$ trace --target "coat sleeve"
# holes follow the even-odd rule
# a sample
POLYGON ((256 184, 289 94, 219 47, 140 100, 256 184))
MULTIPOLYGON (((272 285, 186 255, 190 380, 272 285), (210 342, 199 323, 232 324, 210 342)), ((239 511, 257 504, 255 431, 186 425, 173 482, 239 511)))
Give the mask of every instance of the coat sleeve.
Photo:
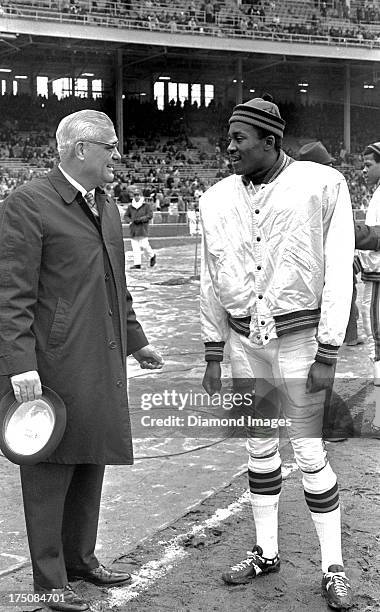
POLYGON ((127 354, 129 355, 149 344, 149 343, 140 324, 137 320, 133 307, 132 302, 132 297, 130 293, 127 288, 126 292, 127 310, 127 318, 126 322, 127 334, 127 354))
POLYGON ((32 194, 21 189, 16 191, 7 198, 2 205, 0 215, 0 375, 11 375, 37 369, 36 346, 33 330, 34 316, 34 307, 37 301, 39 277, 43 240, 43 225, 40 213, 32 194))
POLYGON ((353 289, 354 229, 350 196, 345 179, 342 177, 341 181, 326 187, 324 198, 327 203, 324 224, 324 284, 321 305, 321 317, 317 334, 318 346, 316 360, 328 364, 332 364, 336 362, 338 350, 344 339, 350 311, 353 289))

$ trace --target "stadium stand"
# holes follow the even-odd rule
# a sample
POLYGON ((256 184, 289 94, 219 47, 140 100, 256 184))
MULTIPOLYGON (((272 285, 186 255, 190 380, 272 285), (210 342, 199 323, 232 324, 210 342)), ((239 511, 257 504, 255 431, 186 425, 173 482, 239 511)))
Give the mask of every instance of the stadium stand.
POLYGON ((346 1, 323 2, 311 0, 286 0, 282 2, 268 1, 243 3, 239 1, 193 0, 185 3, 179 0, 170 3, 163 0, 158 2, 125 0, 109 1, 103 0, 2 0, 0 14, 12 17, 83 24, 186 34, 193 34, 222 37, 266 39, 266 40, 349 46, 363 46, 377 49, 380 45, 380 13, 376 3, 360 2, 352 2, 349 10, 346 1))
MULTIPOLYGON (((0 17, 85 24, 173 33, 199 34, 207 36, 246 38, 338 45, 380 47, 380 10, 377 2, 336 0, 261 0, 170 0, 142 0, 0 0, 0 17)), ((215 181, 229 173, 228 161, 225 154, 225 128, 231 108, 212 101, 208 106, 170 100, 161 111, 155 102, 128 99, 125 106, 128 118, 124 136, 126 150, 113 188, 119 201, 128 200, 130 188, 139 183, 158 211, 164 201, 169 203, 179 219, 182 212, 196 208, 198 195, 215 181)), ((112 117, 115 111, 113 101, 107 98, 97 99, 68 96, 59 100, 54 94, 47 98, 5 94, 0 97, 0 116, 8 119, 0 123, 0 196, 4 197, 17 185, 50 168, 56 159, 53 135, 57 123, 64 115, 84 107, 90 107, 105 111, 112 117)), ((298 149, 306 140, 321 139, 336 159, 336 165, 348 177, 354 208, 361 210, 366 206, 368 195, 361 176, 361 151, 376 132, 380 117, 379 111, 374 107, 369 115, 365 108, 351 108, 351 155, 347 154, 342 143, 343 106, 339 104, 297 104, 278 100, 287 125, 286 150, 296 157, 298 149)))
MULTIPOLYGON (((154 220, 162 223, 162 216, 158 214, 164 201, 170 206, 170 215, 164 219, 170 222, 184 222, 186 211, 197 209, 197 201, 202 192, 216 181, 230 173, 226 151, 225 127, 231 109, 211 104, 208 108, 170 103, 164 110, 158 110, 155 104, 143 103, 131 99, 128 106, 128 123, 126 137, 126 151, 117 170, 117 179, 111 190, 121 205, 129 202, 134 185, 140 185, 157 212, 154 220)), ((56 160, 54 133, 58 120, 68 112, 90 106, 103 110, 108 100, 92 100, 70 97, 59 100, 54 96, 48 99, 21 94, 0 96, 0 116, 8 118, 0 123, 0 195, 3 199, 16 186, 50 169, 56 160)), ((299 147, 306 141, 316 139, 322 140, 336 159, 336 166, 347 176, 354 209, 363 210, 368 202, 368 193, 361 174, 361 152, 373 133, 380 118, 378 112, 374 112, 368 117, 365 109, 354 109, 352 118, 353 130, 352 154, 346 154, 341 140, 342 110, 340 105, 297 105, 283 102, 280 109, 287 122, 287 137, 284 142, 287 152, 296 158, 299 147)))

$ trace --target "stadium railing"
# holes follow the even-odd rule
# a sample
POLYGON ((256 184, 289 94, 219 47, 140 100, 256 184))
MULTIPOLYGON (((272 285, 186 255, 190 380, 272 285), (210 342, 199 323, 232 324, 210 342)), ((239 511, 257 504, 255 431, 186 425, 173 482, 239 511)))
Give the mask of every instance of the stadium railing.
MULTIPOLYGON (((348 37, 326 33, 312 34, 288 33, 283 27, 297 24, 297 18, 291 17, 287 25, 282 18, 279 28, 262 25, 257 29, 246 32, 240 31, 238 26, 222 22, 211 24, 204 21, 197 24, 196 28, 192 28, 187 24, 176 23, 174 32, 170 23, 157 22, 153 23, 137 15, 129 16, 122 13, 115 15, 111 12, 94 11, 81 14, 62 12, 57 9, 49 8, 45 2, 37 1, 31 5, 23 0, 22 1, 5 6, 3 16, 10 18, 21 18, 31 20, 86 25, 133 29, 134 30, 150 30, 158 32, 217 37, 243 39, 258 39, 279 42, 309 44, 321 44, 330 46, 380 48, 380 23, 372 24, 372 28, 367 29, 374 38, 365 38, 369 35, 362 30, 357 32, 359 37, 348 37)), ((236 21, 236 16, 231 16, 231 22, 236 21)), ((347 27, 352 26, 352 22, 345 22, 347 27)))

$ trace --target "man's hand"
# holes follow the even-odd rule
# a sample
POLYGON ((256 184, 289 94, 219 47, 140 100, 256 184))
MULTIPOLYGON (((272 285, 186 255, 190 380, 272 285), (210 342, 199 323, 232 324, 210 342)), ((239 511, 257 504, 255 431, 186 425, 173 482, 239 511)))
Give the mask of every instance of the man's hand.
POLYGON ((133 357, 139 362, 142 369, 159 369, 163 367, 164 363, 162 358, 160 354, 153 349, 150 345, 146 345, 146 346, 133 353, 133 357))
POLYGON ((221 388, 221 366, 219 361, 208 361, 204 377, 202 383, 203 387, 210 396, 220 392, 221 388))
POLYGON ((42 396, 42 388, 39 375, 37 371, 30 371, 12 376, 10 379, 15 397, 16 401, 20 403, 37 399, 42 396))
POLYGON ((306 384, 306 388, 307 392, 311 393, 315 393, 322 390, 329 389, 333 386, 334 381, 335 369, 335 364, 330 365, 320 362, 315 361, 311 366, 309 371, 307 380, 306 384))

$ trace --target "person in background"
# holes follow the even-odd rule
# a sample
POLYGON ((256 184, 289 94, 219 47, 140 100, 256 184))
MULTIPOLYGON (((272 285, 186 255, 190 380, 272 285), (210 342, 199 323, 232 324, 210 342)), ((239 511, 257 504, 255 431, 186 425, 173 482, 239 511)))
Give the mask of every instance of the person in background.
POLYGON ((160 211, 161 213, 161 217, 162 223, 166 224, 167 223, 169 222, 169 216, 170 198, 166 195, 163 194, 159 204, 160 211))
MULTIPOLYGON (((373 364, 373 372, 375 396, 375 413, 369 432, 373 437, 380 439, 380 316, 379 312, 380 302, 380 253, 373 251, 360 251, 359 256, 362 269, 362 279, 364 283, 364 288, 362 304, 362 315, 364 327, 368 337, 370 357, 373 364)), ((375 189, 369 204, 365 220, 369 226, 380 224, 380 142, 374 142, 366 147, 364 151, 364 165, 363 172, 367 184, 375 189)))
MULTIPOLYGON (((356 303, 357 297, 357 275, 361 269, 360 263, 357 256, 355 256, 353 267, 353 292, 349 319, 346 331, 344 342, 349 346, 355 346, 364 343, 365 338, 358 335, 357 322, 359 314, 358 308, 356 303)), ((362 223, 354 222, 355 238, 355 248, 363 250, 371 250, 380 251, 380 225, 372 227, 362 223)), ((298 155, 299 161, 311 161, 325 165, 333 166, 335 159, 328 152, 320 140, 306 144, 300 148, 298 155)))
MULTIPOLYGON (((352 418, 346 405, 340 396, 331 389, 326 391, 324 414, 323 439, 330 442, 344 442, 348 436, 352 437, 354 431, 352 418)), ((366 338, 359 335, 357 323, 359 315, 359 310, 357 306, 357 275, 362 269, 359 257, 355 254, 353 265, 353 289, 349 319, 346 330, 344 342, 347 346, 356 346, 364 343, 366 338)), ((372 226, 354 221, 355 243, 355 249, 380 251, 380 225, 372 226)), ((305 144, 299 151, 298 155, 299 161, 311 161, 332 167, 335 160, 320 141, 305 144)))
POLYGON ((162 359, 150 345, 134 313, 131 296, 126 286, 124 245, 118 208, 102 187, 114 181, 114 167, 120 160, 117 138, 112 121, 103 112, 83 110, 62 118, 56 133, 60 164, 44 177, 35 179, 15 190, 3 203, 1 209, 0 240, 0 398, 12 388, 17 402, 33 401, 42 395, 42 385, 50 387, 64 400, 67 412, 67 426, 61 442, 46 460, 35 465, 22 465, 20 469, 25 519, 31 558, 35 593, 49 596, 49 608, 63 612, 79 612, 90 609, 88 605, 70 586, 70 581, 83 580, 105 588, 123 584, 131 580, 130 574, 105 567, 98 561, 95 550, 101 495, 105 464, 133 464, 133 453, 127 394, 126 356, 131 353, 143 368, 155 369, 162 367, 162 359))
MULTIPOLYGON (((207 190, 200 199, 203 246, 201 281, 201 322, 207 365, 203 381, 204 388, 211 395, 220 392, 224 345, 228 341, 233 381, 251 381, 256 391, 252 417, 276 417, 281 407, 288 422, 288 431, 296 461, 301 472, 306 502, 320 542, 322 573, 322 593, 330 607, 347 609, 352 606, 351 588, 344 569, 341 546, 341 521, 337 478, 328 460, 322 438, 323 413, 326 390, 332 387, 338 350, 343 340, 348 319, 352 294, 352 264, 354 253, 354 233, 350 197, 344 176, 333 168, 309 162, 296 162, 282 151, 282 140, 285 124, 276 105, 268 97, 253 99, 234 108, 229 121, 229 154, 234 173, 207 190)), ((240 584, 281 569, 278 545, 278 506, 282 483, 278 430, 257 426, 247 439, 249 485, 256 532, 256 543, 245 559, 227 569, 222 576, 227 584, 240 584)))
POLYGON ((178 210, 178 223, 183 224, 187 223, 187 206, 182 194, 179 193, 178 196, 177 208, 178 210))
POLYGON ((135 189, 132 201, 128 207, 124 216, 124 221, 129 223, 134 263, 130 269, 141 269, 142 253, 146 252, 149 259, 149 264, 152 268, 156 263, 156 255, 151 247, 148 239, 149 227, 149 223, 153 216, 151 205, 146 201, 139 189, 135 189))
POLYGON ((130 195, 128 187, 126 184, 122 184, 119 195, 119 200, 120 204, 125 205, 130 203, 132 199, 130 195))

